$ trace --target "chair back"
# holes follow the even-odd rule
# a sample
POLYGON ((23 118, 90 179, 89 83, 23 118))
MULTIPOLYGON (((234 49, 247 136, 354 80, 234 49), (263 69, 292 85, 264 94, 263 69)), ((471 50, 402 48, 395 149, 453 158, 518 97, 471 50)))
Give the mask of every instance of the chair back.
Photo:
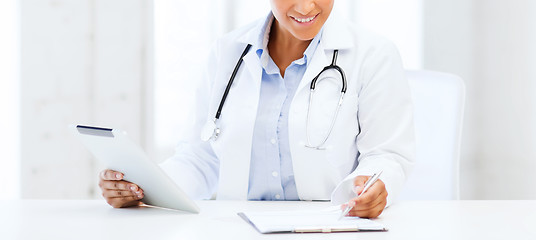
POLYGON ((416 141, 416 163, 413 170, 410 174, 404 188, 397 200, 459 200, 459 167, 460 147, 465 97, 465 86, 461 78, 452 74, 429 71, 406 71, 412 95, 414 106, 414 114, 416 141))

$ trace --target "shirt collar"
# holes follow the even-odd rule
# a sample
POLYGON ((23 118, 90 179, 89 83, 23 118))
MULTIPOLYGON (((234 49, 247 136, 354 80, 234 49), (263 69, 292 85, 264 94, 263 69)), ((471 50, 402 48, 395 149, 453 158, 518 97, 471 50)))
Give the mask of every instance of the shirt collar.
POLYGON ((269 35, 274 19, 274 18, 271 12, 270 13, 267 17, 263 26, 260 30, 256 43, 254 44, 256 51, 257 54, 261 62, 262 68, 266 69, 269 62, 269 59, 267 47, 269 39, 269 35))

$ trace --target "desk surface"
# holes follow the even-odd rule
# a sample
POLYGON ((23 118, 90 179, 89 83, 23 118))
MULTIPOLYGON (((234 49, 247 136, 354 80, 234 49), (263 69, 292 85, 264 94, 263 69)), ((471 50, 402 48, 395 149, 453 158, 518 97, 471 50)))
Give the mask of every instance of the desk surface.
POLYGON ((0 239, 167 239, 435 239, 536 239, 536 201, 442 201, 400 202, 387 209, 376 221, 382 222, 389 228, 389 232, 377 232, 294 234, 280 234, 264 235, 259 233, 236 214, 241 211, 319 209, 327 208, 331 203, 321 202, 252 202, 230 201, 198 201, 202 211, 199 215, 155 208, 141 208, 113 209, 102 200, 22 200, 18 201, 0 201, 0 239))

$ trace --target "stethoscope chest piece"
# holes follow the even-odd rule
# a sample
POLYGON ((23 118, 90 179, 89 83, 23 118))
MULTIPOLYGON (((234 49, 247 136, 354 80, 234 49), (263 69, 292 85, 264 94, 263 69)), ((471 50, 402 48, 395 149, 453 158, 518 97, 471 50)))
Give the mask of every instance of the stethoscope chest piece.
POLYGON ((216 140, 219 135, 220 131, 220 130, 216 125, 214 121, 207 121, 203 127, 201 133, 201 140, 204 141, 208 141, 211 139, 212 139, 216 140))

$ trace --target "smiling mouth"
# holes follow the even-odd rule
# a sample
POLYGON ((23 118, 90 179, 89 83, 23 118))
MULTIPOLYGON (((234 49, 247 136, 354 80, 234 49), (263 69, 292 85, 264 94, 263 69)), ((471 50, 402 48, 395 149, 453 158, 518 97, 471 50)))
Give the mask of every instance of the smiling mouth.
POLYGON ((316 15, 311 17, 305 18, 299 18, 291 16, 291 18, 292 18, 296 21, 300 23, 307 23, 313 21, 318 15, 318 14, 316 15))

